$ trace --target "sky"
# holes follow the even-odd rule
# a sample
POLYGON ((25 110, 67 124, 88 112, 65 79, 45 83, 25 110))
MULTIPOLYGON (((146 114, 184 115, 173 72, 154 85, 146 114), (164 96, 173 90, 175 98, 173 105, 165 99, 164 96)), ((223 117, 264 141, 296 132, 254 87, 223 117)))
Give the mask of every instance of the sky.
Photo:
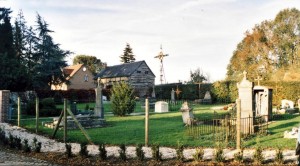
POLYGON ((160 52, 162 47, 163 54, 170 54, 163 60, 166 83, 184 82, 190 80, 190 71, 195 71, 198 67, 210 78, 210 82, 225 79, 228 65, 233 52, 238 44, 244 37, 247 30, 251 30, 255 25, 260 23, 265 20, 273 20, 280 10, 294 7, 300 10, 300 0, 25 0, 0 0, 0 7, 9 7, 13 10, 11 23, 13 23, 18 12, 22 10, 28 25, 32 26, 36 25, 36 13, 39 13, 49 25, 49 29, 56 31, 52 35, 55 43, 60 43, 62 49, 74 52, 74 54, 67 57, 67 61, 70 65, 74 56, 81 54, 95 56, 110 66, 120 64, 120 57, 127 43, 129 43, 135 56, 137 61, 145 60, 148 65, 156 76, 156 84, 160 84, 160 61, 156 57, 160 52))

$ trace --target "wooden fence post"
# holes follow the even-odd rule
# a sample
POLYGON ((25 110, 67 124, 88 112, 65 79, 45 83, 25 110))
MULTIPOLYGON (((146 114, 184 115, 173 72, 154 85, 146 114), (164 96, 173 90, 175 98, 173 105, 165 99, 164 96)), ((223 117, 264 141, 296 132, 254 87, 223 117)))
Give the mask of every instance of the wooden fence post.
POLYGON ((67 101, 64 97, 64 111, 63 109, 64 113, 64 141, 66 144, 67 136, 67 101))
POLYGON ((36 97, 36 133, 38 133, 38 129, 39 117, 39 99, 40 98, 36 97))
POLYGON ((236 118, 237 116, 236 123, 236 142, 237 140, 236 145, 236 149, 240 150, 241 148, 241 99, 236 99, 236 103, 237 113, 236 118))
POLYGON ((20 127, 21 111, 21 103, 20 99, 21 100, 19 95, 18 97, 18 102, 17 100, 18 104, 18 127, 20 127))
POLYGON ((149 102, 147 98, 145 100, 145 146, 148 146, 148 140, 149 126, 149 102))

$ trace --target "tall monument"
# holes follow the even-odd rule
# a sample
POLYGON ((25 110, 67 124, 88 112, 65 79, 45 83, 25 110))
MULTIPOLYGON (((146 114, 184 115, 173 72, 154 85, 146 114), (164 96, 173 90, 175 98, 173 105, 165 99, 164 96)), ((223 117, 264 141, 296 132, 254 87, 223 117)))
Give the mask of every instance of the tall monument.
POLYGON ((102 91, 102 86, 100 80, 100 79, 97 80, 98 84, 96 88, 95 87, 96 103, 94 111, 94 115, 103 119, 104 119, 104 110, 103 106, 102 91))

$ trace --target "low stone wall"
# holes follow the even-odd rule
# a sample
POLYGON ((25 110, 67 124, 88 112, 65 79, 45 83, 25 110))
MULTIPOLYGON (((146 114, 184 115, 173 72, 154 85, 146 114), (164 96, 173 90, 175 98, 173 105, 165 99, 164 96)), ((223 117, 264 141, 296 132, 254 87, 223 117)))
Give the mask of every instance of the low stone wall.
MULTIPOLYGON (((0 128, 6 132, 7 138, 10 134, 16 136, 22 139, 22 142, 24 139, 28 139, 29 144, 33 144, 33 139, 36 138, 42 145, 41 152, 61 152, 61 153, 65 152, 65 144, 49 138, 27 132, 25 129, 10 125, 6 123, 0 123, 0 128)), ((160 151, 163 159, 171 159, 176 158, 176 151, 174 148, 166 147, 160 147, 160 151)), ((295 154, 295 149, 291 150, 283 150, 284 161, 290 161, 296 163, 297 157, 295 154)), ((119 157, 119 147, 115 146, 107 146, 106 148, 108 157, 119 157)), ((271 161, 275 159, 276 151, 271 149, 263 151, 264 160, 271 161)), ((204 148, 204 160, 212 160, 214 157, 215 149, 211 148, 204 148)), ((126 154, 128 158, 136 158, 136 148, 133 146, 126 146, 126 154)), ((186 148, 183 152, 185 159, 193 159, 193 155, 197 149, 194 148, 186 148)), ((223 154, 227 160, 229 159, 233 159, 235 153, 239 152, 234 149, 225 149, 223 154)), ((95 155, 99 154, 98 145, 88 145, 87 148, 89 152, 89 155, 95 155)), ((255 149, 246 149, 242 152, 244 152, 244 159, 252 159, 255 151, 255 149)), ((152 151, 150 147, 142 147, 146 158, 152 158, 152 151)), ((80 150, 80 144, 76 143, 71 143, 72 149, 72 153, 78 154, 80 150)))

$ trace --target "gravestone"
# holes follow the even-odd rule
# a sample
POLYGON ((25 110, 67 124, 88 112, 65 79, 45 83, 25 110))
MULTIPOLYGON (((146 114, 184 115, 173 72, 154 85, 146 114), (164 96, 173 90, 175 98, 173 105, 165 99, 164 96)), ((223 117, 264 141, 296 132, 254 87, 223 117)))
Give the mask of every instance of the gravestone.
POLYGON ((0 93, 0 123, 4 123, 7 122, 8 118, 9 105, 10 91, 8 90, 1 90, 0 93))
POLYGON ((182 112, 182 116, 183 122, 185 125, 189 125, 188 126, 193 124, 194 120, 194 116, 192 110, 193 109, 189 107, 187 102, 184 102, 182 105, 181 109, 179 110, 182 112))
POLYGON ((171 96, 171 102, 175 102, 175 92, 173 88, 172 87, 171 96))
POLYGON ((95 87, 95 93, 96 97, 95 100, 96 102, 94 110, 94 114, 96 117, 100 117, 100 118, 104 119, 104 110, 103 105, 102 90, 102 86, 100 82, 98 80, 98 85, 96 89, 95 87))
POLYGON ((212 100, 211 95, 209 91, 206 91, 204 98, 203 100, 202 98, 202 103, 205 104, 211 104, 212 102, 212 100))
POLYGON ((290 100, 284 99, 285 100, 281 100, 281 108, 288 109, 289 108, 293 109, 294 107, 294 102, 290 100))
POLYGON ((254 100, 254 110, 255 110, 254 114, 256 114, 253 116, 263 116, 264 119, 267 123, 272 117, 272 89, 264 86, 256 86, 253 88, 254 100))
POLYGON ((159 101, 155 103, 155 112, 159 113, 168 112, 169 111, 168 104, 168 103, 163 101, 159 101))
POLYGON ((248 80, 247 79, 247 73, 245 70, 243 73, 244 75, 243 80, 239 83, 237 83, 239 100, 240 98, 241 100, 241 119, 245 118, 249 118, 249 121, 246 123, 241 122, 241 132, 243 132, 245 134, 249 134, 254 132, 254 128, 253 119, 254 117, 253 112, 254 108, 253 103, 253 82, 251 82, 248 80))

